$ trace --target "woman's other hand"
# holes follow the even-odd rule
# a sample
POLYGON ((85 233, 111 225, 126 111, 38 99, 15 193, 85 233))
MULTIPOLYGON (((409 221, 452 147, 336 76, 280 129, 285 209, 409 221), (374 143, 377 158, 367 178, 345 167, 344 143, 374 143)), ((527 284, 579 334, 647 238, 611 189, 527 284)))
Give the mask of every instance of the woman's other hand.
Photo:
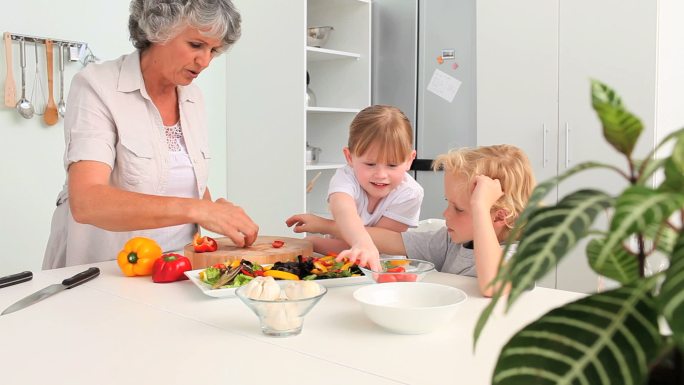
POLYGON ((222 198, 212 201, 202 201, 205 205, 204 213, 201 220, 197 223, 207 230, 227 236, 234 242, 236 246, 243 247, 249 246, 254 243, 257 237, 259 228, 245 212, 242 208, 222 198))

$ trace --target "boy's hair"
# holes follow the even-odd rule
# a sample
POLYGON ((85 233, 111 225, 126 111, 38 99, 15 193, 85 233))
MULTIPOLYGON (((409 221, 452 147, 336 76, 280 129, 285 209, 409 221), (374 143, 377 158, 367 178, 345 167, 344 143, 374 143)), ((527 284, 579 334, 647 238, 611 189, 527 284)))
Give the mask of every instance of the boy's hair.
POLYGON ((495 145, 475 148, 466 148, 452 149, 446 154, 438 155, 433 164, 433 170, 442 169, 453 174, 465 176, 469 184, 478 175, 484 175, 499 180, 504 194, 492 207, 492 211, 503 209, 507 212, 505 219, 508 228, 512 227, 515 220, 525 207, 535 185, 535 181, 532 169, 527 157, 521 149, 511 145, 495 145))
POLYGON ((378 162, 397 164, 402 163, 408 160, 413 150, 413 132, 410 122, 403 112, 396 107, 385 105, 372 105, 359 112, 351 122, 348 143, 348 147, 351 153, 356 156, 363 156, 370 148, 378 148, 378 162))

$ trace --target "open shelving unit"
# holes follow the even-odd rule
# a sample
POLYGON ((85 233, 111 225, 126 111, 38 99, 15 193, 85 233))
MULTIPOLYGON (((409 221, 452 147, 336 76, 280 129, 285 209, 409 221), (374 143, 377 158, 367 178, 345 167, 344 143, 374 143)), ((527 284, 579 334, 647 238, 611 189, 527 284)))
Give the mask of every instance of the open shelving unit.
POLYGON ((327 213, 327 188, 334 171, 346 164, 342 150, 347 144, 349 124, 357 113, 371 103, 371 3, 365 0, 237 0, 236 4, 243 16, 242 37, 226 54, 227 198, 241 206, 260 227, 260 234, 297 236, 284 224, 285 219, 294 214, 306 212, 327 213), (331 26, 335 29, 321 47, 307 47, 306 37, 307 27, 331 26), (306 164, 306 142, 321 149, 318 164, 306 164), (317 106, 307 106, 306 89, 307 70, 310 76, 310 89, 316 94, 317 106), (307 183, 321 173, 310 193, 306 192, 307 183), (273 35, 262 31, 272 31, 278 35, 275 41, 273 35))
POLYGON ((306 212, 327 213, 327 189, 330 179, 336 170, 346 164, 342 152, 347 143, 348 127, 355 115, 363 108, 370 104, 370 68, 371 11, 369 2, 356 0, 308 0, 307 17, 307 27, 330 26, 334 28, 325 44, 320 47, 306 46, 307 69, 311 79, 310 88, 316 96, 318 106, 306 106, 306 140, 310 145, 321 148, 320 163, 306 165, 308 182, 321 172, 320 176, 312 191, 307 194, 306 212))

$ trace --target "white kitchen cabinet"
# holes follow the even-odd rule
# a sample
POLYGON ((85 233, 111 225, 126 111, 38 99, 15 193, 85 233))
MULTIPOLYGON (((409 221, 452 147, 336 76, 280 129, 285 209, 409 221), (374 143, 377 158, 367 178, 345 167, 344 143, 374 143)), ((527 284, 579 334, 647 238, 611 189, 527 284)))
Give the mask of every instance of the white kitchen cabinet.
POLYGON ((259 225, 261 234, 292 234, 283 221, 291 215, 303 212, 327 213, 326 195, 328 182, 336 169, 344 165, 342 150, 347 142, 349 124, 357 112, 370 104, 370 41, 371 3, 366 0, 262 0, 258 1, 234 0, 242 15, 242 37, 227 55, 227 190, 229 199, 242 207, 259 225), (316 26, 333 26, 330 38, 320 47, 308 47, 306 43, 306 28, 316 26), (306 143, 321 149, 319 163, 311 165, 306 164, 306 143), (306 72, 310 75, 309 88, 316 94, 317 106, 306 106, 306 72), (306 185, 320 172, 320 176, 310 193, 306 194, 306 185))
MULTIPOLYGON (((627 162, 603 139, 600 123, 591 106, 590 79, 600 80, 615 89, 629 109, 642 119, 645 127, 635 151, 636 158, 644 157, 654 145, 657 66, 657 1, 629 0, 524 0, 513 2, 502 0, 479 0, 477 4, 477 129, 478 145, 509 143, 519 146, 528 154, 538 181, 546 180, 583 161, 594 160, 625 167, 627 162)), ((599 279, 588 265, 584 250, 585 244, 581 244, 557 266, 556 272, 542 279, 540 285, 575 291, 594 292, 599 286, 599 279)), ((598 188, 611 193, 617 193, 627 186, 624 180, 609 171, 592 171, 563 182, 547 199, 550 205, 570 192, 582 187, 598 188)), ((599 226, 606 218, 599 218, 599 226)))

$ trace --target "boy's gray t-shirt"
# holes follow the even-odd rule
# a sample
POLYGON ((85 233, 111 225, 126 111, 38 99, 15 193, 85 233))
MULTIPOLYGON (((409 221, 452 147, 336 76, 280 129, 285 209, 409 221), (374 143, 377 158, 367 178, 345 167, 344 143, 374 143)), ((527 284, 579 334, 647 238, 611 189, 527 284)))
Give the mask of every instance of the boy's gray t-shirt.
MULTIPOLYGON (((463 244, 453 243, 445 226, 437 230, 426 232, 407 231, 402 233, 403 242, 409 258, 429 261, 435 264, 436 270, 442 272, 475 277, 477 276, 475 265, 473 249, 465 247, 463 244)), ((509 258, 515 250, 515 244, 513 244, 505 258, 509 258)))

